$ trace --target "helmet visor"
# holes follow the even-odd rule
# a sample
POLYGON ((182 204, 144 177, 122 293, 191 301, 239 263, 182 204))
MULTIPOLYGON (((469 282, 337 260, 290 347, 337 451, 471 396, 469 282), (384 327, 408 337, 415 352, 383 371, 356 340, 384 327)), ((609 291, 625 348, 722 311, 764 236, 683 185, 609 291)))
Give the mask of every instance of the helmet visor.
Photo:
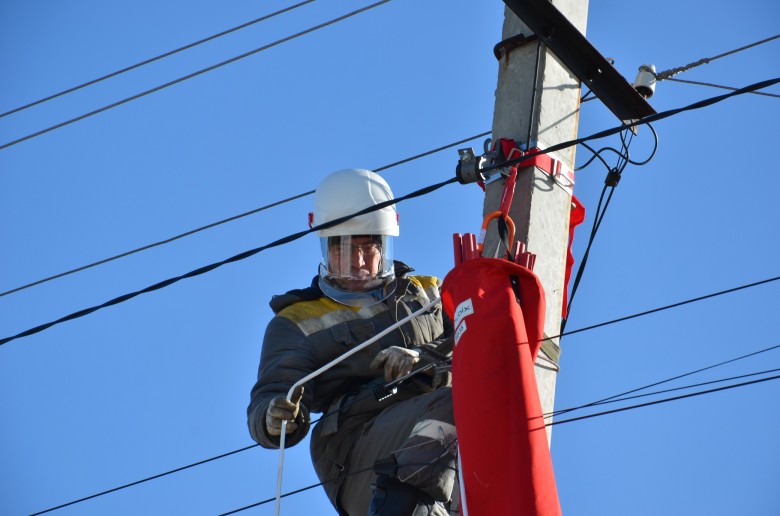
POLYGON ((392 253, 392 237, 385 235, 341 235, 321 238, 323 260, 320 269, 320 285, 326 295, 339 302, 356 306, 362 306, 369 303, 361 301, 356 303, 354 299, 365 299, 375 302, 381 301, 391 293, 388 288, 395 281, 392 253))

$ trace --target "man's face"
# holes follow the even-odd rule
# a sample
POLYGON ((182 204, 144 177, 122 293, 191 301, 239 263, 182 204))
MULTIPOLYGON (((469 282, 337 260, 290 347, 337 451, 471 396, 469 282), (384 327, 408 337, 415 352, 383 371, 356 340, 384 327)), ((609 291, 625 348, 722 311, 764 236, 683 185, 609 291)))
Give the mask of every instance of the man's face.
POLYGON ((381 272, 382 256, 381 240, 368 235, 358 235, 347 237, 334 237, 329 241, 328 250, 328 258, 329 270, 335 277, 340 286, 349 290, 360 290, 364 288, 367 281, 374 279, 381 272))

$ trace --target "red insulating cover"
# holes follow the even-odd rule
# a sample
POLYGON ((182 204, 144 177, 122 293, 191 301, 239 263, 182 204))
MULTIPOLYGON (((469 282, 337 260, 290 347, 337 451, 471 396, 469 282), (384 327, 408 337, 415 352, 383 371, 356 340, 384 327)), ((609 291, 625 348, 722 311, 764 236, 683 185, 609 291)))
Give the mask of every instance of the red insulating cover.
POLYGON ((468 516, 548 516, 561 514, 557 491, 534 371, 534 362, 543 338, 545 303, 543 287, 534 273, 519 265, 501 259, 477 258, 458 264, 445 278, 442 288, 443 307, 456 326, 456 341, 453 354, 453 401, 468 516), (518 277, 521 305, 517 301, 509 277, 518 277))
POLYGON ((574 262, 574 258, 572 250, 574 235, 576 227, 584 221, 585 215, 585 208, 577 198, 573 194, 571 200, 572 205, 570 213, 569 232, 569 237, 567 251, 563 297, 562 310, 562 318, 565 319, 568 317, 568 286, 574 262))

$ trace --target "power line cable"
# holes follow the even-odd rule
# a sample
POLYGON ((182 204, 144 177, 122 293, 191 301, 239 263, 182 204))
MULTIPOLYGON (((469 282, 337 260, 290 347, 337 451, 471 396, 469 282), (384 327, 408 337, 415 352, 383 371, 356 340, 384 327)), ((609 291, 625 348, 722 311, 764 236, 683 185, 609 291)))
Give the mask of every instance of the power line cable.
MULTIPOLYGON (((701 372, 712 369, 747 358, 780 348, 779 344, 746 354, 702 368, 656 382, 586 404, 549 413, 543 414, 544 417, 554 416, 606 403, 625 401, 619 398, 642 390, 701 372)), ((35 516, 79 503, 134 486, 198 466, 248 450, 259 447, 259 444, 252 444, 227 453, 225 453, 184 466, 151 476, 66 503, 30 515, 35 516)), ((312 425, 325 418, 342 412, 347 407, 343 407, 338 410, 311 422, 312 425)), ((743 377, 739 376, 720 380, 716 380, 717 383, 743 377)), ((691 388, 713 382, 702 383, 677 389, 691 388)), ((752 374, 754 375, 767 373, 775 370, 752 374)), ((320 486, 317 484, 305 489, 320 486)))
MULTIPOLYGON (((228 516, 275 501, 277 497, 273 497, 268 499, 220 514, 217 516, 228 516)), ((322 481, 321 483, 313 484, 281 495, 280 498, 288 497, 323 485, 322 481)), ((348 476, 364 472, 366 470, 359 470, 346 476, 348 476)))
POLYGON ((66 503, 37 512, 31 514, 30 516, 36 516, 50 512, 86 501, 108 494, 134 486, 153 480, 198 466, 226 457, 254 448, 259 446, 259 444, 254 444, 236 450, 203 460, 159 474, 148 477, 143 479, 110 489, 88 496, 66 503))
POLYGON ((59 319, 30 329, 10 337, 0 339, 0 346, 13 340, 35 334, 62 323, 88 315, 98 310, 124 302, 143 294, 164 288, 184 279, 190 278, 204 274, 224 265, 248 258, 265 250, 292 242, 310 233, 340 224, 360 215, 370 213, 409 199, 425 195, 457 181, 454 177, 442 182, 428 186, 401 197, 382 202, 350 215, 345 216, 281 238, 269 244, 246 251, 222 261, 211 264, 189 272, 185 274, 162 281, 138 291, 123 295, 101 304, 72 313, 59 319))
MULTIPOLYGON (((1 293, 1 297, 66 276, 79 272, 165 244, 232 221, 305 197, 314 193, 314 189, 240 214, 190 230, 175 236, 150 244, 104 259, 26 284, 1 293)), ((410 162, 490 134, 488 131, 409 157, 373 170, 379 172, 410 162)))
MULTIPOLYGON (((703 58, 699 60, 680 67, 673 68, 668 70, 657 73, 651 72, 658 81, 664 80, 691 69, 711 62, 716 60, 748 49, 774 40, 780 38, 780 34, 778 34, 733 50, 707 58, 703 58)), ((645 70, 650 71, 648 68, 642 68, 645 70)))
MULTIPOLYGON (((642 166, 650 162, 656 152, 658 145, 658 136, 651 124, 647 124, 650 128, 654 137, 654 147, 649 157, 642 161, 631 161, 629 148, 633 138, 633 133, 627 130, 620 133, 622 152, 613 148, 601 149, 614 151, 618 156, 618 160, 614 168, 610 168, 598 154, 594 154, 594 157, 598 157, 609 171, 607 175, 594 216, 593 224, 586 248, 577 270, 569 298, 564 317, 562 318, 560 330, 563 333, 571 313, 571 308, 588 262, 589 254, 592 248, 597 232, 600 227, 619 181, 623 172, 629 163, 642 166), (602 204, 608 188, 609 193, 602 209, 602 204), (627 143, 624 134, 629 132, 629 138, 627 143)), ((586 145, 590 151, 594 152, 592 148, 586 145)))
MULTIPOLYGON (((289 235, 267 245, 244 252, 222 261, 208 265, 180 276, 168 279, 138 291, 115 298, 105 303, 73 313, 59 319, 30 329, 10 337, 0 339, 0 346, 13 340, 35 334, 61 323, 88 315, 98 310, 121 303, 142 294, 161 289, 181 280, 200 275, 227 264, 245 259, 269 248, 276 247, 294 241, 311 232, 339 224, 358 216, 372 212, 405 200, 430 193, 444 186, 456 182, 458 178, 454 177, 445 181, 421 189, 396 199, 383 202, 358 212, 315 227, 308 230, 289 235)), ((780 82, 780 77, 751 85, 734 92, 703 100, 690 105, 656 114, 634 122, 599 132, 589 136, 558 144, 537 152, 527 154, 522 157, 483 168, 484 172, 521 163, 541 154, 546 154, 592 140, 616 134, 628 128, 645 124, 666 118, 682 112, 705 107, 735 96, 780 82)), ((602 325, 610 324, 631 318, 630 316, 602 325)), ((567 333, 576 333, 582 329, 567 333)))
POLYGON ((524 155, 524 156, 484 167, 482 171, 487 172, 512 166, 534 158, 539 155, 553 152, 586 142, 611 136, 625 130, 654 122, 689 111, 700 109, 719 103, 732 97, 741 95, 765 88, 780 83, 780 78, 773 78, 750 85, 722 95, 705 99, 686 106, 657 113, 639 120, 633 121, 574 140, 553 145, 546 149, 524 155))
POLYGON ((780 280, 780 276, 771 278, 752 283, 729 289, 675 303, 661 307, 637 313, 608 321, 565 332, 555 336, 549 337, 545 339, 553 339, 575 334, 637 318, 689 304, 731 293, 780 280))
POLYGON ((325 22, 245 53, 192 73, 161 85, 126 98, 79 116, 41 130, 4 144, 0 145, 0 151, 17 144, 92 116, 137 99, 208 72, 279 45, 341 21, 389 2, 390 0, 382 0, 380 1, 325 22))
MULTIPOLYGON (((763 375, 780 371, 780 367, 756 372, 750 373, 724 378, 677 387, 654 391, 648 393, 638 394, 594 403, 589 406, 597 406, 605 404, 609 404, 623 402, 633 399, 654 396, 667 393, 690 389, 707 385, 711 385, 735 380, 763 375)), ((564 412, 570 412, 577 409, 569 409, 564 412)))
POLYGON ((545 414, 545 417, 552 415, 554 416, 608 402, 650 388, 674 381, 679 379, 706 371, 748 358, 780 348, 780 344, 778 344, 724 361, 691 371, 658 381, 614 395, 586 404, 567 409, 563 409, 545 414))
MULTIPOLYGON (((737 91, 737 88, 705 82, 696 81, 679 79, 669 77, 671 78, 664 79, 673 82, 695 85, 704 86, 721 89, 733 91, 737 91)), ((775 98, 780 98, 780 95, 771 93, 754 91, 756 92, 749 92, 752 94, 765 96, 775 98)))
POLYGON ((316 0, 305 0, 301 2, 218 33, 148 59, 102 76, 35 101, 0 114, 0 118, 19 112, 79 90, 130 71, 205 43, 282 14, 293 10, 315 1, 316 0))
POLYGON ((699 396, 723 391, 727 390, 780 379, 780 375, 774 376, 726 386, 687 394, 644 403, 596 413, 547 423, 543 426, 551 426, 583 420, 636 409, 699 396))
MULTIPOLYGON (((564 420, 545 423, 544 425, 530 430, 531 431, 542 430, 546 427, 578 421, 646 407, 709 394, 756 384, 773 380, 780 379, 780 375, 755 380, 687 394, 683 395, 630 406, 564 420)), ((226 516, 275 501, 275 497, 266 500, 221 514, 218 516, 226 516)), ((323 485, 323 483, 319 483, 282 495, 283 497, 288 496, 323 485)), ((355 474, 362 473, 364 470, 349 473, 347 476, 355 474)))
MULTIPOLYGON (((73 505, 108 494, 154 480, 198 466, 248 450, 259 447, 259 444, 252 444, 230 452, 225 453, 184 466, 172 469, 165 472, 153 475, 140 480, 129 483, 69 502, 34 513, 30 516, 35 516, 73 505)), ((330 417, 338 415, 350 409, 358 400, 358 396, 350 403, 344 404, 337 409, 329 413, 323 414, 320 418, 309 422, 312 426, 321 420, 330 417)), ((358 394, 362 393, 375 396, 375 386, 369 386, 358 391, 358 394)), ((424 370, 428 367, 424 366, 418 369, 418 371, 424 370)), ((310 487, 315 487, 321 485, 320 483, 310 487)))

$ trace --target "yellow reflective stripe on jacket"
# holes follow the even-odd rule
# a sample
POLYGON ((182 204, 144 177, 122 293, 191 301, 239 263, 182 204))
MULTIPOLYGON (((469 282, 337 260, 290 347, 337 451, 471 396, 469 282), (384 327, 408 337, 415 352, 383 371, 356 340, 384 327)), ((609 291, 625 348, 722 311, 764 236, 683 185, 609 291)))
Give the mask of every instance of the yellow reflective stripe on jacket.
POLYGON ((410 276, 408 279, 415 285, 422 289, 430 300, 436 299, 440 297, 439 284, 439 278, 432 276, 410 276))
POLYGON ((342 322, 357 319, 367 319, 389 309, 383 302, 361 308, 348 306, 334 301, 326 297, 315 300, 298 302, 281 310, 277 315, 291 321, 307 336, 342 322))

